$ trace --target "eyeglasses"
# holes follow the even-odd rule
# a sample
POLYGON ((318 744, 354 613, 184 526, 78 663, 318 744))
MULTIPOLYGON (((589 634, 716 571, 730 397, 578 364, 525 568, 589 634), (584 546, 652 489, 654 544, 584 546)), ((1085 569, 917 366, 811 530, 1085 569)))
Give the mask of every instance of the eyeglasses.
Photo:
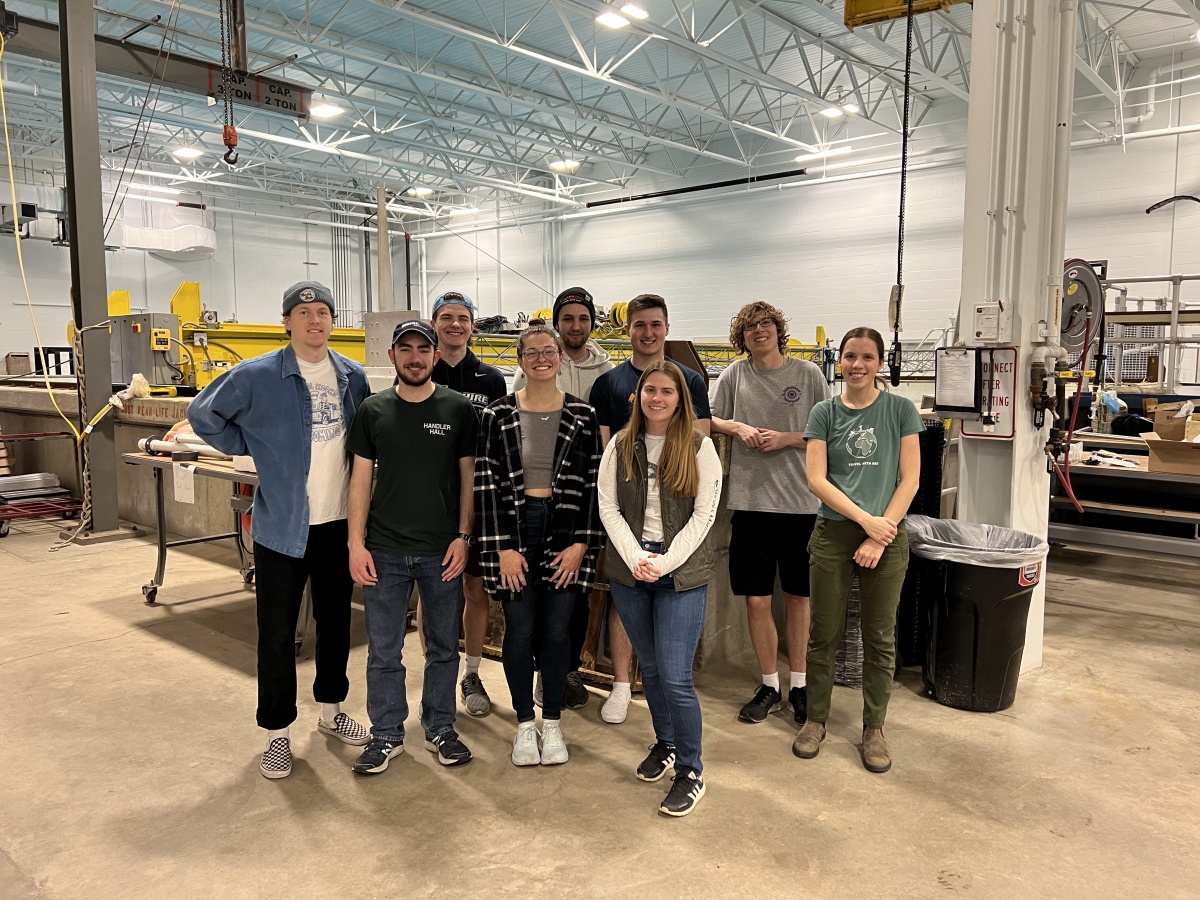
POLYGON ((761 328, 764 329, 776 324, 772 318, 765 318, 756 322, 745 325, 743 329, 744 332, 752 332, 761 328))
POLYGON ((526 350, 521 353, 521 359, 528 363, 534 363, 540 360, 552 361, 560 356, 560 352, 557 348, 551 347, 540 351, 536 350, 526 350))

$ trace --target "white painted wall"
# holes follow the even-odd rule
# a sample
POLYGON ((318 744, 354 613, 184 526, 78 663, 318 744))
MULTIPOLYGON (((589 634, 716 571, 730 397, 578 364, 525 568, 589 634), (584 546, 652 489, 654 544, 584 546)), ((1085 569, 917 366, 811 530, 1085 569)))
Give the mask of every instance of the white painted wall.
MULTIPOLYGON (((129 289, 133 309, 168 313, 170 299, 181 281, 200 281, 202 299, 208 307, 217 310, 223 320, 235 316, 240 322, 274 324, 279 322, 282 293, 291 283, 310 278, 331 285, 333 280, 331 234, 329 227, 303 224, 303 215, 284 208, 262 210, 280 219, 217 212, 218 247, 211 259, 191 262, 167 261, 141 251, 118 250, 107 254, 107 289, 129 289)), ((43 241, 22 241, 25 269, 42 339, 47 346, 66 345, 66 325, 70 319, 70 251, 43 241)), ((12 235, 0 235, 0 353, 16 350, 30 351, 35 342, 12 235)), ((361 240, 354 231, 351 308, 362 311, 364 286, 361 240)), ((403 244, 399 248, 397 294, 403 303, 403 244)))
MULTIPOLYGON (((885 327, 886 299, 895 274, 897 177, 887 176, 754 193, 562 221, 556 263, 550 259, 552 226, 537 224, 452 236, 427 235, 428 300, 447 289, 464 290, 478 301, 484 314, 527 312, 549 305, 554 292, 581 283, 605 306, 647 290, 663 294, 671 305, 674 337, 724 339, 731 314, 746 300, 763 298, 780 305, 791 317, 794 336, 811 341, 819 324, 833 337, 858 324, 885 327), (559 284, 548 284, 555 263, 560 271, 559 284)), ((1200 271, 1200 204, 1181 203, 1147 217, 1145 206, 1176 193, 1200 193, 1200 133, 1080 149, 1073 152, 1067 249, 1070 255, 1111 260, 1111 274, 1128 276, 1200 271)), ((109 253, 109 289, 130 289, 135 307, 166 312, 173 289, 183 280, 200 280, 204 301, 224 317, 234 314, 243 322, 275 323, 283 288, 307 276, 331 282, 330 229, 287 220, 217 214, 218 250, 211 260, 189 263, 167 262, 138 251, 109 253)), ((956 308, 961 268, 961 236, 964 169, 957 165, 911 173, 905 275, 907 285, 905 338, 912 341, 944 326, 956 308)), ((27 271, 45 342, 63 344, 68 317, 69 264, 67 250, 34 241, 24 243, 27 271)), ((34 342, 10 238, 0 235, 0 351, 30 349, 34 342)), ((363 308, 361 256, 358 252, 353 306, 363 308)), ((1187 357, 1183 379, 1195 379, 1195 353, 1187 357)), ((1199 284, 1185 287, 1184 299, 1200 303, 1199 284)), ((396 295, 403 305, 403 276, 397 274, 396 295)), ((395 271, 402 273, 402 243, 395 271)))

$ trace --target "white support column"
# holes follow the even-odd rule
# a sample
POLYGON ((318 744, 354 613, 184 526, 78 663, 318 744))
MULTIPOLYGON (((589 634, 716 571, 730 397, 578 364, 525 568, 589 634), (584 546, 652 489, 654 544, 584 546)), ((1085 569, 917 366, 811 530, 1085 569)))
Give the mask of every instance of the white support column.
MULTIPOLYGON (((1029 393, 1031 361, 1046 352, 1045 341, 1034 335, 1038 321, 1047 321, 1056 337, 1058 319, 1054 313, 1060 284, 1067 167, 1055 155, 1068 152, 1059 134, 1069 138, 1074 84, 1075 0, 974 0, 971 97, 968 123, 962 288, 959 311, 959 336, 968 346, 985 343, 975 339, 975 307, 982 303, 1002 303, 1000 339, 992 345, 1017 347, 1017 373, 1013 412, 1014 438, 966 437, 962 440, 958 505, 959 519, 1005 526, 1044 537, 1047 533, 1049 480, 1043 449, 1047 432, 1034 430, 1029 393), (1065 66, 1061 65, 1064 45, 1069 48, 1065 66)), ((1032 600, 1022 670, 1041 666, 1044 601, 1044 577, 1032 600)))

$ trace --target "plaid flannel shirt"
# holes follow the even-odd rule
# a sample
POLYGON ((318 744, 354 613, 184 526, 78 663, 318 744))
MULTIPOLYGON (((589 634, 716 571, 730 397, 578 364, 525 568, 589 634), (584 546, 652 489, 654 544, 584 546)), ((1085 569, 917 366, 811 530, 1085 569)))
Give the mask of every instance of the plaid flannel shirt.
POLYGON ((568 393, 565 397, 554 452, 551 512, 543 560, 530 559, 520 531, 525 501, 519 412, 514 395, 510 394, 492 403, 483 411, 475 469, 474 491, 477 531, 483 576, 488 591, 499 600, 513 599, 513 593, 501 587, 499 551, 513 549, 524 555, 532 571, 540 561, 549 576, 549 564, 557 554, 576 542, 588 545, 579 569, 577 587, 587 593, 595 580, 597 559, 603 540, 597 493, 598 473, 602 452, 599 428, 593 407, 568 393))

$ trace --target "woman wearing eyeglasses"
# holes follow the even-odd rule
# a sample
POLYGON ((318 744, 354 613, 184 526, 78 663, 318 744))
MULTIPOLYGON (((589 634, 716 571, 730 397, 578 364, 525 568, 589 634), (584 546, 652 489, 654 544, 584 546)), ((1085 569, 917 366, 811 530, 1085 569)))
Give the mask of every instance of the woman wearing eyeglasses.
POLYGON ((578 593, 590 591, 602 538, 597 497, 597 481, 601 452, 600 434, 594 410, 585 402, 558 389, 556 382, 564 349, 557 334, 536 318, 518 339, 519 366, 526 379, 525 387, 492 403, 483 413, 475 473, 476 520, 485 585, 502 604, 506 622, 502 662, 519 724, 511 757, 514 766, 554 765, 568 762, 568 751, 559 724, 570 663, 569 621, 578 593), (543 688, 541 747, 538 742, 533 697, 535 635, 543 688))

